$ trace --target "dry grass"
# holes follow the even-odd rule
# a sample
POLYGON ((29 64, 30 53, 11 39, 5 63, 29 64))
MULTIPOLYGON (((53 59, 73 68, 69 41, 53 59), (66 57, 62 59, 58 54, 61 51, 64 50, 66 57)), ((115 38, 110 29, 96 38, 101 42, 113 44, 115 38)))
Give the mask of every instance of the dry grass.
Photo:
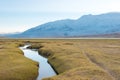
POLYGON ((23 53, 22 52, 18 47, 18 44, 22 43, 17 40, 14 40, 0 39, 0 80, 35 80, 37 76, 38 72, 37 74, 38 66, 37 68, 37 63, 30 60, 24 57, 23 53))
POLYGON ((40 54, 45 55, 49 53, 48 59, 49 59, 50 64, 52 64, 52 65, 59 74, 59 75, 54 77, 43 79, 46 80, 120 80, 120 51, 119 53, 120 47, 120 40, 99 40, 96 39, 92 40, 37 40, 37 42, 41 42, 44 41, 44 43, 39 43, 45 47, 40 48, 39 50, 40 54))
MULTIPOLYGON (((27 42, 31 43, 33 47, 31 48, 39 48, 39 53, 46 57, 48 57, 49 62, 55 69, 59 74, 59 75, 50 78, 42 79, 45 80, 120 80, 120 40, 104 40, 106 39, 101 40, 93 39, 94 40, 84 39, 80 39, 62 40, 64 39, 58 40, 46 40, 32 39, 30 40, 18 40, 21 42, 27 42), (42 47, 38 47, 41 46, 42 44, 42 47)), ((0 51, 1 50, 6 46, 2 45, 0 47, 0 51)), ((4 55, 2 54, 0 57, 1 61, 4 55)), ((19 51, 17 50, 19 49, 14 49, 15 52, 19 51)), ((3 41, 2 44, 4 43, 5 44, 6 42, 3 41)), ((5 48, 9 48, 11 47, 7 47, 5 48)), ((21 51, 20 54, 18 55, 21 55, 21 51)), ((13 41, 14 43, 15 43, 15 41, 13 41)), ((23 62, 25 61, 23 60, 22 60, 23 62)), ((15 44, 13 45, 16 46, 15 44)), ((1 66, 0 69, 1 71, 1 66)), ((0 43, 1 45, 1 41, 0 43)), ((12 49, 11 51, 13 51, 12 49)), ((17 40, 16 42, 17 43, 17 40)))

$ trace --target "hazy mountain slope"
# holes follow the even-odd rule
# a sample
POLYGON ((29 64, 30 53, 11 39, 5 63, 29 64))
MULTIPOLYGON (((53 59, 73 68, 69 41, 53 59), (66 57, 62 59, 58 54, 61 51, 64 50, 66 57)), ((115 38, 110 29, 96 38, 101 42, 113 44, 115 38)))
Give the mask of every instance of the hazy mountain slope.
POLYGON ((0 37, 7 37, 5 38, 10 37, 18 37, 16 36, 22 33, 20 32, 15 32, 13 33, 2 33, 1 32, 0 37))
POLYGON ((30 38, 37 37, 63 37, 76 36, 80 36, 99 35, 106 34, 119 33, 120 31, 120 13, 105 13, 107 14, 95 15, 85 15, 80 18, 76 20, 72 20, 66 19, 68 20, 62 20, 51 22, 44 24, 38 26, 30 29, 16 36, 19 37, 32 37, 30 38))

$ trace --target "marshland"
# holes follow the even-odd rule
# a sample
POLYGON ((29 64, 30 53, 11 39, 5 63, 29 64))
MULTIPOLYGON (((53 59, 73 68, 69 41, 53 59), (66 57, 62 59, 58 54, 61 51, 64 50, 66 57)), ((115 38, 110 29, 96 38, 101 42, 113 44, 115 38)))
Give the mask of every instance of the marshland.
POLYGON ((19 47, 24 45, 27 43, 31 44, 30 49, 37 49, 40 55, 48 59, 48 62, 53 68, 58 75, 53 76, 44 78, 44 79, 41 80, 120 80, 120 40, 118 39, 6 39, 2 38, 4 39, 0 39, 0 80, 36 80, 36 79, 38 75, 38 62, 36 62, 32 60, 27 58, 23 55, 23 51, 19 49, 19 47))

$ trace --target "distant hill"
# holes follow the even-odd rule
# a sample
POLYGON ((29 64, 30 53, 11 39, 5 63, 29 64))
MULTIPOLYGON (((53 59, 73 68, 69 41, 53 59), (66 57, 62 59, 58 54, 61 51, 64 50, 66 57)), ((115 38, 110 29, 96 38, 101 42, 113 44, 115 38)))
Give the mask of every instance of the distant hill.
POLYGON ((93 37, 98 38, 120 38, 120 33, 113 33, 111 34, 105 34, 97 35, 85 36, 83 37, 92 37, 95 38, 93 37))
POLYGON ((13 33, 2 33, 1 32, 0 37, 18 37, 16 36, 21 34, 21 32, 15 32, 13 33))
POLYGON ((109 34, 120 33, 120 13, 105 13, 107 14, 93 15, 85 15, 76 20, 70 20, 70 19, 54 21, 55 22, 50 22, 37 26, 26 31, 20 34, 10 36, 13 37, 20 37, 37 38, 49 38, 56 37, 54 38, 59 37, 68 37, 81 36, 85 36, 100 35, 109 34))

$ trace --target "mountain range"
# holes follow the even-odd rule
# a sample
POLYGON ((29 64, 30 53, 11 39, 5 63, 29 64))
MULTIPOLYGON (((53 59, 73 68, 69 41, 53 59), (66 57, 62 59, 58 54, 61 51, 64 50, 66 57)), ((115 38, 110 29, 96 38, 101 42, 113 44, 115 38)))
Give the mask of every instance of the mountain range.
POLYGON ((68 37, 75 37, 73 36, 77 37, 78 35, 78 37, 98 35, 107 35, 111 36, 108 34, 116 34, 120 37, 118 34, 120 33, 120 13, 118 12, 113 12, 111 13, 107 13, 98 15, 94 15, 88 14, 90 15, 85 15, 76 20, 69 19, 63 20, 59 20, 51 22, 46 23, 35 27, 18 34, 10 35, 9 36, 9 37, 26 38, 52 38, 65 37, 63 38, 68 37))

